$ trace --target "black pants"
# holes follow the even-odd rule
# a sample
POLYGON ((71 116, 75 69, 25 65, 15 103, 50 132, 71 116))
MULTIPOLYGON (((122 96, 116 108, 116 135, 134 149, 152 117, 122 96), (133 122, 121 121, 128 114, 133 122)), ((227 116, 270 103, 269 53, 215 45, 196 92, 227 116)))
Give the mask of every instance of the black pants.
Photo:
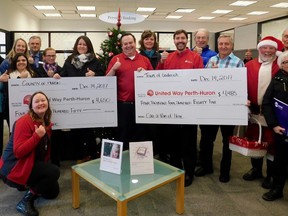
POLYGON ((60 176, 60 172, 59 168, 55 165, 50 163, 44 162, 35 162, 34 166, 28 180, 27 185, 36 193, 47 199, 52 199, 57 197, 59 193, 59 187, 58 180, 60 176))
POLYGON ((274 187, 278 189, 283 190, 287 176, 288 155, 288 137, 280 135, 277 134, 276 137, 275 142, 276 140, 275 147, 274 166, 274 177, 273 179, 274 187))
POLYGON ((116 130, 116 140, 123 142, 123 150, 127 150, 129 147, 129 142, 143 141, 147 141, 147 126, 144 124, 136 124, 135 117, 135 104, 132 102, 124 102, 118 101, 118 126, 116 130))
POLYGON ((79 129, 71 129, 70 136, 71 134, 71 141, 72 141, 76 151, 77 159, 82 159, 88 156, 91 156, 92 159, 96 159, 98 155, 97 152, 97 148, 95 136, 93 128, 83 128, 79 129))
MULTIPOLYGON (((52 163, 58 166, 60 166, 60 154, 61 144, 62 146, 64 141, 65 142, 62 138, 64 132, 60 130, 54 130, 52 131, 51 140, 51 152, 50 156, 51 162, 52 163)), ((66 142, 68 141, 67 139, 66 142)))
POLYGON ((160 134, 161 142, 161 147, 165 148, 164 152, 170 152, 170 163, 171 165, 185 170, 186 175, 193 176, 194 174, 196 164, 197 150, 196 143, 197 145, 197 125, 161 125, 161 136, 160 134))
POLYGON ((167 131, 170 125, 159 124, 155 125, 154 126, 154 133, 155 139, 153 140, 153 146, 155 147, 156 153, 157 154, 159 155, 160 160, 162 160, 164 162, 169 163, 169 157, 171 153, 171 148, 173 147, 173 143, 169 141, 171 141, 175 135, 175 133, 169 134, 171 133, 167 133, 167 131), (154 141, 155 140, 155 144, 154 146, 154 141))
MULTIPOLYGON (((253 168, 258 171, 262 173, 263 161, 265 159, 261 158, 251 158, 251 163, 253 168)), ((266 160, 267 167, 266 174, 267 172, 267 177, 271 177, 275 174, 273 174, 274 170, 274 162, 267 159, 266 160)))
POLYGON ((201 132, 201 136, 200 145, 201 146, 200 153, 203 164, 203 168, 209 170, 213 170, 213 154, 214 142, 216 138, 219 127, 220 127, 221 132, 222 136, 222 141, 223 145, 222 150, 222 158, 220 166, 220 174, 228 176, 230 173, 232 154, 231 150, 229 148, 229 136, 233 135, 233 131, 235 126, 227 125, 200 125, 201 132))

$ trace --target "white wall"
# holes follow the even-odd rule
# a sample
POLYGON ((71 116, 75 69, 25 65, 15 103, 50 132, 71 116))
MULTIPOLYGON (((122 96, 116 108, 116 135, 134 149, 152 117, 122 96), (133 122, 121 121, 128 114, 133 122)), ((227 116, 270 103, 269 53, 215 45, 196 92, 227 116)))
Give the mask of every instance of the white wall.
POLYGON ((273 36, 281 40, 282 40, 282 34, 284 30, 288 28, 288 18, 284 19, 276 20, 268 22, 267 22, 262 25, 262 33, 261 38, 265 37, 266 36, 273 36))
POLYGON ((234 49, 236 50, 251 49, 255 49, 257 45, 258 41, 257 40, 258 28, 258 24, 256 23, 257 24, 253 24, 235 28, 234 33, 234 49))
MULTIPOLYGON (((147 21, 143 21, 145 22, 134 24, 126 25, 122 25, 120 29, 127 31, 138 31, 142 32, 144 30, 149 29, 153 31, 168 32, 173 32, 179 29, 184 29, 189 32, 193 32, 200 28, 207 28, 210 32, 210 38, 209 45, 211 49, 214 49, 214 32, 218 31, 219 27, 217 28, 215 27, 220 25, 223 30, 230 29, 234 26, 232 24, 201 22, 203 23, 183 22, 177 22, 176 24, 168 21, 162 22, 159 26, 159 22, 147 21)), ((48 20, 40 20, 40 30, 43 31, 107 31, 108 28, 116 27, 116 25, 107 23, 97 20, 55 20, 52 19, 48 20)), ((194 41, 192 43, 194 46, 194 41)))
MULTIPOLYGON (((220 25, 222 30, 233 28, 234 25, 226 23, 219 23, 203 22, 199 23, 187 22, 174 22, 164 21, 160 23, 155 21, 145 21, 135 24, 125 25, 121 25, 121 29, 128 31, 142 31, 148 29, 155 31, 162 31, 173 32, 179 29, 184 29, 189 32, 193 32, 199 28, 207 28, 211 32, 218 32, 220 25), (215 27, 218 26, 218 28, 215 27)), ((84 21, 78 20, 41 20, 41 31, 100 31, 105 31, 109 28, 117 27, 116 25, 107 23, 97 20, 82 20, 84 21)))
POLYGON ((32 15, 29 14, 28 11, 24 10, 19 6, 17 4, 10 0, 1 0, 0 15, 0 28, 9 31, 39 31, 40 27, 40 20, 32 15))

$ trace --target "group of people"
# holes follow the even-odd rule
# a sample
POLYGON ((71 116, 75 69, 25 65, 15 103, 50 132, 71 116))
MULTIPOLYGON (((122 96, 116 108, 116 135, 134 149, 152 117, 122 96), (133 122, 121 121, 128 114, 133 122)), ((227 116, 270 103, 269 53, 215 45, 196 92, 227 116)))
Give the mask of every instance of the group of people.
MULTIPOLYGON (((156 152, 161 159, 185 171, 185 186, 191 185, 195 176, 200 177, 214 172, 213 165, 213 145, 220 127, 223 145, 219 181, 225 183, 230 181, 230 174, 232 155, 229 145, 229 136, 233 135, 234 125, 200 125, 201 135, 199 146, 199 156, 197 161, 197 125, 166 124, 153 125, 137 124, 135 120, 135 100, 134 71, 151 70, 189 69, 212 68, 231 68, 246 67, 248 84, 248 105, 252 114, 258 115, 264 114, 267 125, 263 125, 263 130, 270 134, 269 138, 275 145, 274 162, 267 162, 267 176, 262 186, 271 190, 263 195, 264 200, 274 200, 283 196, 283 189, 286 177, 288 160, 285 156, 288 152, 286 145, 288 139, 284 134, 284 130, 279 124, 273 112, 273 97, 288 103, 286 88, 288 77, 288 51, 281 53, 288 48, 288 29, 283 32, 282 42, 271 36, 263 38, 257 45, 258 57, 244 64, 242 60, 233 54, 233 40, 230 35, 222 34, 217 38, 218 54, 209 48, 209 32, 205 29, 200 29, 195 32, 194 37, 196 46, 191 49, 187 48, 188 40, 188 34, 185 30, 181 29, 174 32, 173 39, 176 50, 169 53, 164 51, 160 54, 155 32, 148 30, 143 32, 141 36, 139 53, 136 48, 136 37, 130 33, 123 34, 120 39, 122 52, 112 58, 105 72, 96 56, 90 39, 86 36, 79 36, 75 42, 72 53, 61 68, 56 62, 56 51, 52 48, 47 48, 41 53, 41 38, 37 36, 30 37, 28 44, 22 39, 17 39, 7 57, 0 65, 0 82, 1 86, 0 97, 2 103, 0 107, 0 118, 8 120, 8 92, 7 83, 9 79, 19 78, 50 77, 54 78, 83 76, 87 77, 100 76, 117 76, 117 101, 118 122, 115 139, 124 143, 124 149, 128 149, 129 142, 138 141, 152 140, 155 145, 156 152)), ((17 120, 12 126, 12 133, 0 161, 0 175, 5 183, 20 190, 26 190, 24 197, 17 205, 17 210, 26 215, 39 215, 34 206, 34 200, 41 196, 45 198, 55 198, 59 192, 58 178, 60 174, 59 169, 59 159, 57 153, 60 145, 54 137, 60 131, 51 131, 51 111, 48 98, 43 92, 37 92, 32 95, 29 105, 29 112, 17 120), (50 157, 55 164, 47 163, 50 157)), ((93 129, 89 128, 71 129, 72 140, 76 140, 79 145, 79 158, 89 160, 97 157, 96 152, 96 142, 93 129)), ((242 177, 248 181, 262 177, 262 169, 263 159, 251 159, 253 168, 242 177)), ((3 138, 3 120, 0 129, 3 138)))

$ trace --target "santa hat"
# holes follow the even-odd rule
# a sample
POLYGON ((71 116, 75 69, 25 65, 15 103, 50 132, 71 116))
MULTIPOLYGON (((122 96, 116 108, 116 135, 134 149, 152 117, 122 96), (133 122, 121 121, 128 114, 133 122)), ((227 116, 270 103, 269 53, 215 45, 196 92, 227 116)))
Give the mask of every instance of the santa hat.
POLYGON ((267 36, 263 38, 262 38, 260 42, 259 42, 257 46, 257 50, 259 50, 259 48, 263 46, 268 45, 275 47, 277 49, 276 54, 278 57, 281 54, 283 49, 284 49, 284 45, 283 45, 282 41, 281 41, 278 39, 272 36, 267 36))

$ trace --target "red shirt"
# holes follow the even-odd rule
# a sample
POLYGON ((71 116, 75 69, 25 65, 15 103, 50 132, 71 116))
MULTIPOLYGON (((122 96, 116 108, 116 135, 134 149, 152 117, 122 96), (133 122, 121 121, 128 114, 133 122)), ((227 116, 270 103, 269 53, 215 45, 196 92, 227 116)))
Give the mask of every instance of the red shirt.
POLYGON ((157 69, 185 69, 202 68, 204 67, 203 62, 203 61, 200 55, 188 49, 184 50, 186 51, 180 52, 176 51, 172 53, 170 53, 164 63, 159 63, 157 67, 157 69))
POLYGON ((145 57, 136 52, 136 54, 133 60, 132 60, 124 54, 122 53, 117 55, 112 58, 108 66, 106 73, 107 74, 111 69, 117 60, 118 57, 121 64, 120 68, 116 71, 115 75, 117 76, 117 93, 118 99, 119 101, 134 102, 135 100, 134 76, 134 71, 136 71, 140 67, 146 70, 153 70, 153 68, 148 58, 145 57))

